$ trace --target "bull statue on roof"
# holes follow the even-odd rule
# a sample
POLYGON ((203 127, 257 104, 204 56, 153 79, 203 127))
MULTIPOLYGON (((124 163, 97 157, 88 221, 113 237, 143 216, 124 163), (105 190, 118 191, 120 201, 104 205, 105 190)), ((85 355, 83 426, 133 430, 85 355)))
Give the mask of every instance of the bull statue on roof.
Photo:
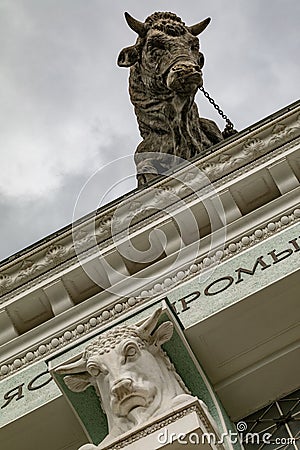
POLYGON ((175 14, 168 12, 155 12, 142 23, 125 12, 125 17, 129 26, 138 36, 135 44, 122 50, 118 58, 118 65, 122 67, 130 67, 129 88, 130 97, 135 109, 140 132, 143 141, 138 145, 135 155, 138 183, 139 187, 157 175, 162 174, 184 160, 189 160, 196 155, 204 154, 205 149, 217 143, 223 139, 222 134, 214 122, 200 117, 194 100, 197 89, 201 87, 203 83, 201 70, 204 64, 204 56, 199 50, 199 40, 197 36, 204 31, 211 19, 209 18, 189 27, 175 14))
MULTIPOLYGON (((83 391, 90 386, 94 387, 107 418, 109 435, 97 446, 93 444, 86 444, 78 450, 91 450, 103 448, 117 438, 121 438, 124 433, 139 427, 150 419, 172 409, 190 399, 194 399, 163 349, 161 345, 169 340, 173 333, 173 324, 169 321, 164 322, 155 330, 162 310, 159 308, 141 324, 120 326, 101 334, 98 338, 87 345, 81 358, 72 363, 61 366, 55 369, 55 373, 66 374, 64 381, 70 390, 77 392, 83 391)), ((205 404, 201 401, 202 405, 207 408, 205 404)))

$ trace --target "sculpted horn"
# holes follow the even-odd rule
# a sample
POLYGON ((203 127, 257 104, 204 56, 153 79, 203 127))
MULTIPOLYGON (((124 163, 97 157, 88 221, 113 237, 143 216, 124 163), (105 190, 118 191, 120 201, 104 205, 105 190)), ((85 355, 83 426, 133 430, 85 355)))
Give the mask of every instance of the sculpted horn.
POLYGON ((151 334, 157 324, 157 322, 161 314, 162 310, 162 308, 158 308, 157 310, 138 327, 140 332, 141 333, 147 336, 151 334))
POLYGON ((57 367, 54 371, 59 374, 76 374, 81 373, 86 371, 86 361, 82 358, 72 363, 57 367))
POLYGON ((196 36, 203 32, 210 22, 211 20, 211 18, 208 18, 194 25, 187 27, 191 34, 195 36, 196 36))
POLYGON ((129 13, 125 12, 125 18, 129 27, 134 31, 141 37, 144 37, 146 33, 145 24, 132 17, 129 13))

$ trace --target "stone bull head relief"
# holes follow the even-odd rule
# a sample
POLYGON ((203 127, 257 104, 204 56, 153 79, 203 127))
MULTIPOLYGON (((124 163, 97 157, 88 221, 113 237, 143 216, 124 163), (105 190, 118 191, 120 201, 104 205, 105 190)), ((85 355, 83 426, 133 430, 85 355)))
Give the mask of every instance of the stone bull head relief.
POLYGON ((89 386, 94 386, 102 407, 107 416, 109 433, 99 447, 89 444, 80 448, 84 450, 101 448, 105 443, 142 424, 148 420, 191 398, 190 394, 161 345, 169 340, 173 333, 173 324, 169 321, 163 323, 154 331, 162 309, 158 309, 140 325, 130 325, 117 327, 104 333, 87 345, 81 358, 74 362, 57 368, 55 373, 66 374, 64 381, 70 390, 77 392, 83 391, 89 386))

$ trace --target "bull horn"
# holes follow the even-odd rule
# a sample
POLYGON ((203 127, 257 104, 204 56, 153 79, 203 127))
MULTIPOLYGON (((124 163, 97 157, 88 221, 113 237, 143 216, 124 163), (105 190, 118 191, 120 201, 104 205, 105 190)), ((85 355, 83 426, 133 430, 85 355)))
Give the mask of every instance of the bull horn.
POLYGON ((144 37, 146 33, 146 31, 144 23, 141 22, 134 18, 127 12, 125 12, 125 18, 129 27, 134 31, 141 37, 144 37))
POLYGON ((81 373, 86 371, 86 361, 82 358, 72 363, 60 366, 55 369, 54 370, 55 373, 60 374, 64 374, 68 373, 69 374, 73 373, 74 374, 81 373))
POLYGON ((187 27, 189 31, 192 35, 196 36, 203 32, 210 22, 211 20, 211 18, 208 18, 194 25, 187 27))
POLYGON ((160 307, 152 313, 153 314, 149 317, 138 327, 140 332, 150 335, 151 333, 154 329, 161 314, 162 310, 162 308, 160 307))

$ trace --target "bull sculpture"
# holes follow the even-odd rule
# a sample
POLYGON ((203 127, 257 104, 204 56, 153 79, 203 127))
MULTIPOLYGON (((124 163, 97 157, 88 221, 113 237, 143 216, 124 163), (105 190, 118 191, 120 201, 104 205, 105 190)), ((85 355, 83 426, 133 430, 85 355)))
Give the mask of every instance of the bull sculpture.
POLYGON ((170 339, 173 333, 173 325, 170 321, 164 322, 153 333, 162 310, 158 309, 140 325, 117 327, 104 333, 86 347, 82 357, 77 361, 57 368, 55 373, 66 374, 64 381, 70 390, 77 392, 83 391, 89 386, 93 386, 100 400, 100 404, 107 416, 109 433, 107 437, 97 446, 90 444, 83 445, 79 450, 89 450, 102 448, 114 439, 119 437, 124 433, 144 423, 149 419, 156 416, 189 399, 193 398, 165 352, 160 346, 170 339))
POLYGON ((223 139, 222 134, 215 123, 209 119, 200 118, 194 98, 198 88, 202 86, 203 82, 201 70, 204 64, 204 56, 199 50, 199 40, 197 36, 206 28, 210 21, 208 18, 192 26, 188 26, 175 14, 168 12, 155 12, 142 23, 125 12, 125 17, 129 27, 138 34, 135 45, 122 49, 118 58, 118 65, 122 67, 130 67, 129 88, 130 97, 135 109, 140 132, 143 141, 138 145, 135 155, 138 183, 139 187, 159 174, 162 174, 184 160, 189 160, 196 155, 202 155, 207 148, 217 143, 223 139))

